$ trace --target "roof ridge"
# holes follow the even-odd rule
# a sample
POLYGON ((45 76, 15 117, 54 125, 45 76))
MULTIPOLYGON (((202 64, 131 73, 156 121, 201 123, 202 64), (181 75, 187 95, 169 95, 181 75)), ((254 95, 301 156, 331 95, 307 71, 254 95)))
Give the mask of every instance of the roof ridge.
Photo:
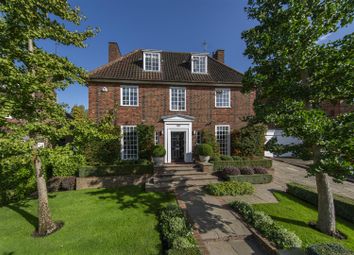
POLYGON ((221 64, 231 70, 243 76, 244 76, 244 73, 241 72, 233 68, 218 60, 210 56, 208 56, 209 58, 218 63, 221 64))
POLYGON ((91 75, 94 74, 99 71, 116 63, 117 62, 119 62, 135 53, 139 51, 141 51, 141 49, 137 49, 135 50, 112 61, 97 68, 96 68, 88 73, 91 75))

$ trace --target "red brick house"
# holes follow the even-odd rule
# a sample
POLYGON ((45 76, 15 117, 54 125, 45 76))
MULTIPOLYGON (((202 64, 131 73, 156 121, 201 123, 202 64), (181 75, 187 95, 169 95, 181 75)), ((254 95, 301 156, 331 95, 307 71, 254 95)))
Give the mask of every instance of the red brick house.
POLYGON ((215 133, 222 154, 230 154, 230 134, 233 129, 238 129, 247 124, 243 121, 244 117, 254 114, 253 109, 254 93, 248 94, 241 93, 242 83, 242 74, 224 64, 224 50, 217 50, 211 57, 206 53, 192 53, 172 52, 153 50, 137 50, 122 56, 117 43, 110 42, 109 47, 109 63, 94 70, 90 73, 88 82, 89 94, 89 117, 96 120, 101 118, 108 111, 115 109, 117 116, 116 124, 121 126, 123 135, 122 140, 122 159, 138 159, 137 138, 135 128, 137 124, 155 125, 156 142, 163 144, 167 152, 165 159, 166 163, 177 161, 191 162, 194 145, 200 141, 200 130, 209 129, 215 133))

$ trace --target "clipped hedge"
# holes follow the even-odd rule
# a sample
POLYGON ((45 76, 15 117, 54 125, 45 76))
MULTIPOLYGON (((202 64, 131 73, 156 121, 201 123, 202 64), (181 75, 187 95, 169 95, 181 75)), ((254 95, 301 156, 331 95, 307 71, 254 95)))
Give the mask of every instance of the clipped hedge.
POLYGON ((251 183, 245 182, 237 182, 229 181, 227 182, 215 183, 206 185, 204 188, 207 193, 211 195, 218 196, 229 195, 233 196, 238 195, 246 195, 253 194, 255 190, 255 189, 251 183))
POLYGON ((252 184, 264 184, 272 182, 273 178, 274 177, 270 174, 255 174, 253 175, 228 175, 227 174, 226 179, 230 181, 243 182, 248 182, 252 184))
POLYGON ((323 243, 325 244, 316 244, 309 246, 306 250, 306 254, 309 255, 353 255, 354 253, 353 251, 348 250, 341 245, 336 243, 327 243, 329 244, 323 243))
POLYGON ((256 229, 265 237, 270 241, 275 244, 278 249, 299 248, 302 246, 302 242, 298 236, 293 232, 290 231, 273 221, 273 219, 262 211, 256 211, 252 206, 247 203, 238 201, 235 201, 229 204, 234 210, 242 216, 245 221, 251 225, 256 229))
POLYGON ((271 168, 272 166, 272 160, 266 159, 262 159, 258 160, 247 160, 219 161, 215 161, 213 162, 214 166, 214 171, 220 171, 228 167, 260 167, 271 168))
POLYGON ((113 176, 130 175, 134 175, 153 174, 153 166, 151 163, 145 164, 127 164, 121 163, 123 164, 115 165, 110 165, 90 166, 86 166, 82 167, 79 171, 79 177, 90 177, 94 176, 96 177, 113 176))
MULTIPOLYGON (((316 189, 308 186, 303 185, 296 183, 288 183, 287 186, 287 192, 292 195, 315 206, 317 206, 318 196, 317 198, 317 193, 316 189)), ((335 211, 336 215, 345 219, 353 223, 354 223, 354 200, 349 198, 334 194, 334 199, 335 211)))

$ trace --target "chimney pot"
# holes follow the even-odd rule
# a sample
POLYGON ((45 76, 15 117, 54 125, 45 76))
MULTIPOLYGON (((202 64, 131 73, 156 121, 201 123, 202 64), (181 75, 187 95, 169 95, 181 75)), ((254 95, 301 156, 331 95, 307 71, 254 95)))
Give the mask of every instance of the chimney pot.
POLYGON ((121 57, 121 53, 118 45, 117 42, 109 42, 108 53, 108 62, 111 62, 121 57))
POLYGON ((223 49, 219 49, 215 51, 213 55, 213 58, 220 62, 224 63, 224 61, 225 51, 223 49))

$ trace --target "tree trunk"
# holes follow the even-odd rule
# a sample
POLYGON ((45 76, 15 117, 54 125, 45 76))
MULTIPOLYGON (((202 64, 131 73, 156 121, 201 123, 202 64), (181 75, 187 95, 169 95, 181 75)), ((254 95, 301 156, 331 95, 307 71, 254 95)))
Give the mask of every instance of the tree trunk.
POLYGON ((42 163, 40 158, 37 154, 34 158, 34 162, 36 174, 37 187, 38 197, 38 228, 37 233, 39 236, 43 236, 48 235, 54 231, 55 231, 57 227, 55 223, 53 222, 51 218, 51 214, 48 205, 48 194, 47 192, 46 181, 43 175, 42 170, 42 163))
POLYGON ((320 231, 330 235, 332 235, 336 232, 335 211, 333 198, 333 194, 329 182, 329 178, 327 174, 321 172, 316 174, 316 181, 318 196, 318 214, 317 227, 320 231))

